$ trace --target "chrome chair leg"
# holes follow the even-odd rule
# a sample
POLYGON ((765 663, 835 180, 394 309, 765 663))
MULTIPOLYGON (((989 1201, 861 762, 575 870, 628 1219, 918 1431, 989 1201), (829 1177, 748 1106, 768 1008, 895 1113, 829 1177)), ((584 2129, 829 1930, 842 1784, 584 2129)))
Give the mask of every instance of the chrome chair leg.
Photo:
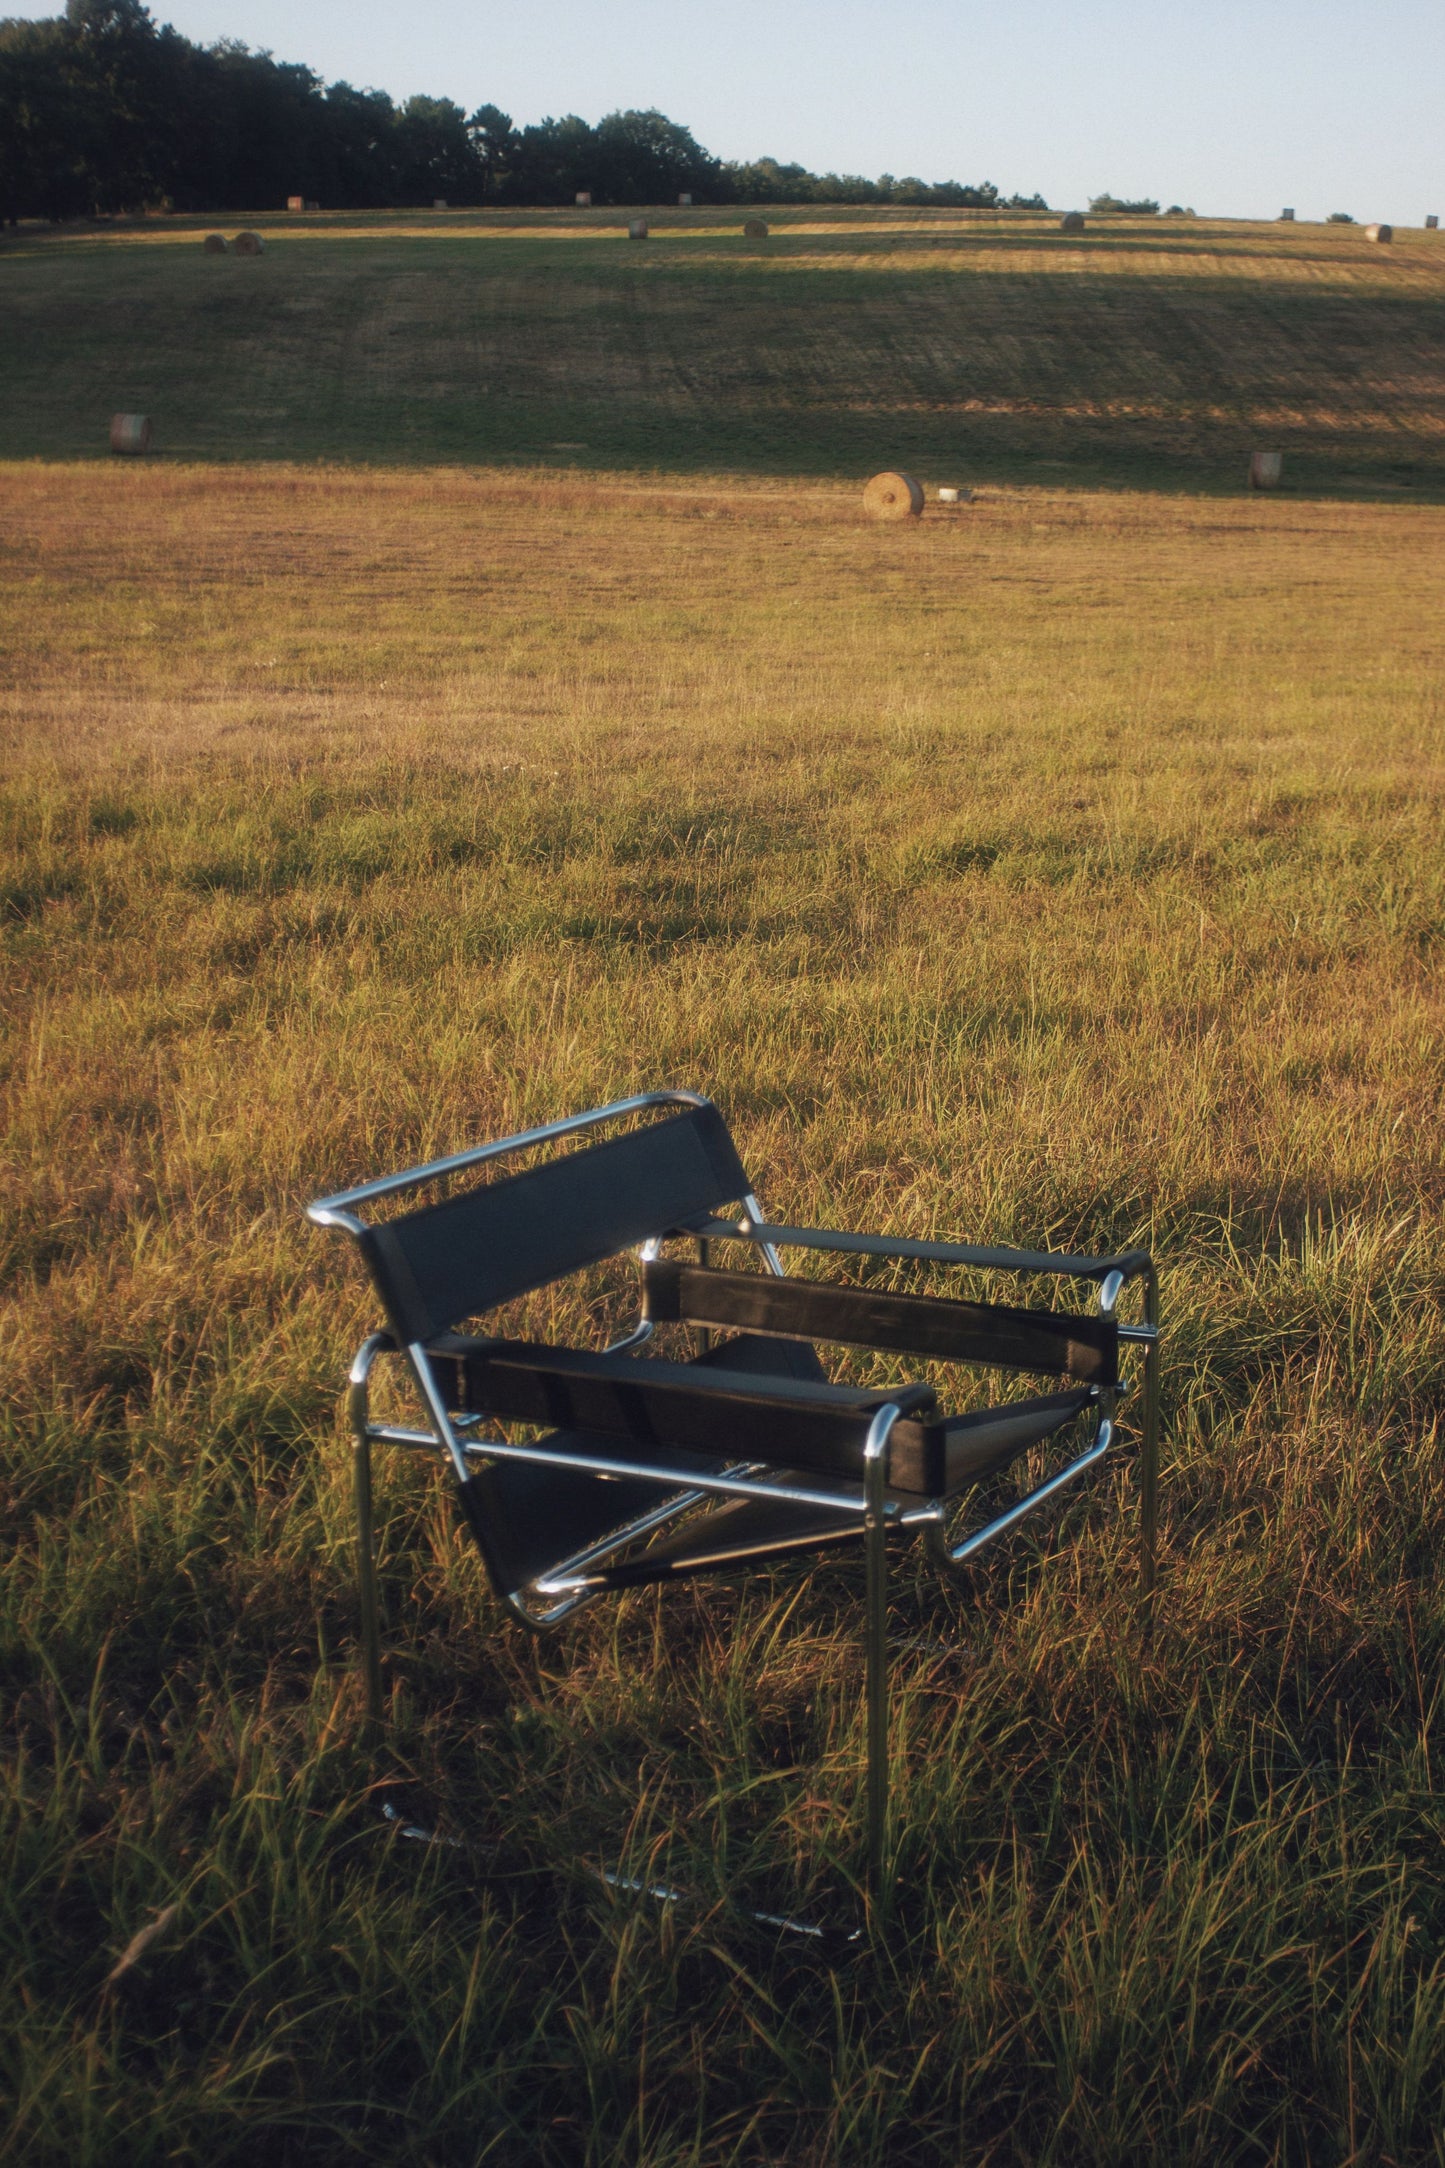
POLYGON ((869 1898, 876 1917, 885 1920, 891 1891, 888 1821, 889 1791, 887 1669, 887 1566, 885 1496, 888 1435, 900 1412, 891 1404, 878 1412, 870 1429, 864 1455, 866 1578, 865 1610, 867 1775, 866 1788, 869 1898))
POLYGON ((354 1438, 353 1474, 356 1527, 358 1591, 361 1617, 361 1641, 367 1717, 373 1728, 382 1722, 383 1698, 380 1662, 380 1624, 374 1548, 371 1443, 368 1412, 370 1368, 378 1353, 391 1344, 389 1335, 373 1334, 358 1351, 349 1379, 348 1411, 354 1438))
POLYGON ((382 1719, 379 1615, 374 1552, 370 1439, 363 1434, 357 1437, 354 1450, 354 1488, 356 1512, 357 1562, 367 1717, 375 1725, 382 1719))
POLYGON ((1158 1276, 1151 1266, 1144 1279, 1144 1320, 1156 1334, 1144 1347, 1143 1437, 1140 1464, 1140 1583, 1143 1629, 1146 1640, 1152 1636, 1157 1572, 1157 1514, 1158 1510, 1160 1359, 1158 1332, 1159 1320, 1158 1276))

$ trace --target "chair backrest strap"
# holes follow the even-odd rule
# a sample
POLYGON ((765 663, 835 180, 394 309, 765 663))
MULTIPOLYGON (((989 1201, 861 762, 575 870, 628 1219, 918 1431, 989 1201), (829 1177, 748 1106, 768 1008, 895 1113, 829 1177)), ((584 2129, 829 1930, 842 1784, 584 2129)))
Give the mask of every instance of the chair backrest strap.
POLYGON ((710 1105, 647 1124, 621 1136, 364 1229, 359 1241, 393 1329, 403 1342, 426 1341, 458 1323, 662 1233, 687 1229, 748 1194, 749 1182, 720 1112, 710 1105))
POLYGON ((678 1260, 659 1259, 644 1266, 644 1314, 655 1322, 675 1321, 908 1353, 935 1359, 989 1365, 1045 1376, 1062 1376, 1105 1388, 1118 1382, 1118 1328, 1112 1319, 1015 1308, 713 1269, 678 1260))

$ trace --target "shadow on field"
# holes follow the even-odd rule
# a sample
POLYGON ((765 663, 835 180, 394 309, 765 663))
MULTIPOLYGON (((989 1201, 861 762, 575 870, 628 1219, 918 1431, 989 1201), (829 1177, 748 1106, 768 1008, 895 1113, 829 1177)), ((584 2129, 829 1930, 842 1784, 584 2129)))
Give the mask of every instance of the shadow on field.
POLYGON ((7 246, 7 329, 0 343, 0 459, 103 456, 112 411, 150 413, 158 459, 548 466, 598 471, 855 479, 900 464, 928 481, 987 480, 1233 493, 1256 446, 1283 450, 1291 486, 1307 494, 1445 493, 1445 251, 1419 244, 1374 251, 1356 237, 1277 240, 1266 228, 1127 227, 1068 237, 1034 219, 1008 228, 848 222, 828 232, 781 220, 767 243, 746 243, 711 215, 684 231, 675 212, 644 247, 619 236, 615 211, 582 225, 423 221, 267 226, 267 253, 252 261, 202 255, 195 228, 175 222, 72 234, 24 233, 7 246))

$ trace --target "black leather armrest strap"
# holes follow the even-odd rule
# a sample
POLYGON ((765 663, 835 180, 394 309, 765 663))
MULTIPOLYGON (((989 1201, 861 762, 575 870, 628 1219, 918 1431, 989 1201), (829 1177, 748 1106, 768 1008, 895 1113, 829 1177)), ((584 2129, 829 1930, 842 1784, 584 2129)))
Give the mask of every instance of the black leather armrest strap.
POLYGON ((945 1474, 944 1440, 933 1389, 925 1384, 862 1388, 511 1341, 473 1340, 447 1334, 427 1352, 431 1368, 449 1408, 514 1421, 626 1439, 638 1457, 667 1466, 669 1451, 717 1455, 817 1473, 861 1479, 864 1447, 874 1411, 890 1401, 904 1411, 891 1432, 887 1480, 892 1489, 937 1496, 945 1474))
POLYGON ((446 1336, 427 1356, 449 1408, 626 1442, 630 1456, 665 1468, 684 1455, 675 1472, 685 1481, 695 1456, 760 1462, 781 1469, 860 1480, 867 1434, 876 1408, 890 1402, 903 1410, 890 1435, 886 1480, 890 1490, 925 1497, 943 1497, 1061 1428, 1094 1398, 1090 1387, 976 1414, 940 1417, 933 1388, 923 1385, 859 1388, 525 1343, 446 1336))
POLYGON ((655 1322, 676 1321, 908 1353, 937 1359, 984 1364, 1107 1387, 1117 1383, 1118 1328, 1112 1319, 1024 1309, 714 1269, 678 1260, 658 1259, 643 1267, 644 1314, 655 1322))

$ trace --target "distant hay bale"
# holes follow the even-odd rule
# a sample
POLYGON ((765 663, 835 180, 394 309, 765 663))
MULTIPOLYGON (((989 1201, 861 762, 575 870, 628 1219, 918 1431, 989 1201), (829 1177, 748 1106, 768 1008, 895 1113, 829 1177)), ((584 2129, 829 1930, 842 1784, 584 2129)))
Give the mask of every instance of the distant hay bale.
POLYGON ((303 206, 304 210, 311 213, 319 212, 320 207, 319 201, 311 199, 306 199, 303 206))
POLYGON ((640 240, 648 237, 648 222, 644 219, 638 218, 631 221, 628 228, 628 237, 633 240, 640 240))
POLYGON ((1364 228, 1365 237, 1368 241, 1379 244, 1387 244, 1393 242, 1393 227, 1387 223, 1371 223, 1364 228))
POLYGON ((578 191, 575 197, 576 206, 580 208, 590 208, 592 204, 592 197, 590 191, 578 191))
POLYGON ((264 243, 261 234, 248 230, 244 230, 236 235, 233 244, 233 250, 236 255, 246 257, 260 256, 264 249, 264 243))
POLYGON ((144 455, 149 449, 152 438, 152 423, 150 417, 138 414, 116 413, 111 417, 109 442, 112 453, 134 456, 144 455))
POLYGON ((204 252, 213 255, 225 254, 229 248, 225 236, 219 233, 212 233, 205 236, 203 243, 204 252))
POLYGON ((1296 214, 1294 208, 1283 208, 1280 214, 1280 220, 1283 222, 1294 222, 1296 214))
POLYGON ((919 483, 907 474, 896 471, 886 471, 873 477, 866 485, 863 498, 865 512, 876 521, 897 522, 921 516, 924 508, 924 493, 919 483))
POLYGON ((937 491, 937 497, 940 504, 953 504, 959 501, 960 493, 958 487, 948 486, 940 486, 937 491))
POLYGON ((1271 490, 1279 487, 1282 480, 1283 454, 1276 451, 1254 451, 1251 456, 1249 472, 1249 487, 1258 490, 1271 490))
POLYGON ((762 219, 750 218, 744 222, 742 231, 745 238, 757 240, 769 238, 769 227, 762 219))
POLYGON ((1439 229, 1439 219, 1437 214, 1430 214, 1425 217, 1424 224, 1426 230, 1434 231, 1439 229))
POLYGON ((1076 211, 1072 211, 1063 215, 1060 221, 1060 230, 1067 234, 1084 233, 1086 224, 1084 214, 1076 211))
POLYGON ((680 192, 678 198, 678 203, 679 207, 691 207, 693 203, 693 196, 691 192, 680 192))
POLYGON ((434 211, 444 211, 448 209, 448 199, 442 198, 434 198, 432 207, 434 211))
POLYGON ((302 212, 305 208, 305 199, 300 195, 289 195, 286 206, 288 212, 302 212))

